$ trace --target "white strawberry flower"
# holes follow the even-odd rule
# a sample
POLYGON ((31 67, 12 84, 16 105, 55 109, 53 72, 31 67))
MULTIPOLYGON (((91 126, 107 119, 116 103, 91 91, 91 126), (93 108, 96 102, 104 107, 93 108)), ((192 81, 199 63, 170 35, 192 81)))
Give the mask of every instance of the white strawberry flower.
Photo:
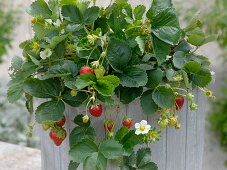
POLYGON ((52 53, 51 49, 48 48, 46 49, 45 50, 40 52, 40 57, 43 59, 45 59, 51 56, 52 54, 52 53))
POLYGON ((136 135, 143 134, 147 134, 151 128, 151 127, 149 124, 148 125, 146 120, 142 120, 140 123, 136 123, 135 126, 136 130, 135 133, 136 135))

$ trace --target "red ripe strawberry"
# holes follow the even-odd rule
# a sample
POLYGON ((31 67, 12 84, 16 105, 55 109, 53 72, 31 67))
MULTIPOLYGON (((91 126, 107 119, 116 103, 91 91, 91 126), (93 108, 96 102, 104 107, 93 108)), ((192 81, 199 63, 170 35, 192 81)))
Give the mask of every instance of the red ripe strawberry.
POLYGON ((80 73, 81 74, 89 73, 94 74, 94 71, 88 66, 83 66, 82 68, 81 66, 80 73))
POLYGON ((96 117, 100 117, 102 114, 103 108, 102 110, 102 105, 100 104, 96 104, 98 105, 94 105, 89 108, 89 111, 92 116, 96 117))
POLYGON ((175 101, 175 106, 176 110, 180 110, 184 104, 184 97, 183 96, 179 98, 176 98, 175 101))
POLYGON ((62 142, 63 142, 66 137, 67 134, 65 130, 63 129, 60 131, 58 131, 54 129, 55 130, 52 129, 49 133, 50 138, 52 139, 56 146, 60 146, 62 142))
POLYGON ((132 118, 126 116, 125 118, 124 116, 123 123, 122 121, 123 126, 127 127, 128 129, 132 127, 133 122, 132 118))
POLYGON ((104 125, 104 128, 109 131, 112 131, 114 124, 112 121, 106 121, 104 125))
POLYGON ((56 125, 61 126, 63 126, 64 125, 66 121, 65 116, 63 116, 63 117, 60 121, 56 122, 56 125))

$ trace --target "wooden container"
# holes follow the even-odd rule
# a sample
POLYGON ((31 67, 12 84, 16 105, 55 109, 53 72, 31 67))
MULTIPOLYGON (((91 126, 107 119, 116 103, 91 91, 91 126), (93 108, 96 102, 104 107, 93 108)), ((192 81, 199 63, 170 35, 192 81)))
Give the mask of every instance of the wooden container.
MULTIPOLYGON (((182 126, 180 130, 176 130, 175 128, 168 128, 162 132, 161 140, 155 143, 150 145, 152 152, 152 161, 158 164, 159 170, 201 170, 202 168, 203 151, 204 141, 205 112, 206 109, 205 98, 202 93, 195 89, 194 93, 195 97, 195 101, 198 105, 198 110, 192 112, 189 108, 189 104, 186 102, 182 109, 178 113, 180 122, 182 126)), ((66 170, 69 162, 68 154, 69 146, 68 136, 60 147, 56 147, 50 139, 47 132, 45 132, 42 129, 40 133, 41 137, 42 165, 42 170, 66 170)), ((157 115, 153 115, 149 116, 144 115, 141 110, 139 101, 135 100, 134 102, 128 105, 122 106, 122 111, 133 118, 135 122, 139 122, 144 119, 148 121, 151 126, 157 126, 157 115)), ((84 107, 76 108, 72 108, 68 106, 65 113, 66 119, 67 119, 65 127, 69 135, 71 131, 75 126, 72 121, 77 114, 84 113, 84 107)), ((105 133, 102 122, 103 117, 99 118, 92 118, 92 125, 97 132, 98 140, 104 137, 105 133)), ((108 166, 107 170, 118 170, 119 168, 114 165, 110 163, 108 166)), ((80 167, 77 169, 81 170, 84 168, 80 167)), ((122 115, 118 120, 122 120, 122 115)), ((118 127, 122 126, 119 123, 118 127)))

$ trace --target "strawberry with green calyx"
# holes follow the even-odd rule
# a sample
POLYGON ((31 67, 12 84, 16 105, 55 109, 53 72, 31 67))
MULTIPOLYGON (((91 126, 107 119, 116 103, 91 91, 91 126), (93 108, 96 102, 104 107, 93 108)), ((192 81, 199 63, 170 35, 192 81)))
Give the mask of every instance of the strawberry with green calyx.
POLYGON ((83 66, 82 68, 81 66, 80 73, 81 74, 86 74, 87 73, 94 74, 94 71, 88 66, 83 66))
POLYGON ((57 126, 64 126, 64 125, 66 121, 66 119, 64 115, 63 118, 59 121, 55 123, 57 126))
POLYGON ((77 90, 71 90, 70 93, 70 95, 74 97, 77 96, 78 92, 77 90))
POLYGON ((176 125, 177 123, 178 116, 173 114, 170 114, 168 124, 168 126, 172 127, 176 125))
POLYGON ((92 105, 90 108, 89 106, 89 111, 92 116, 96 117, 100 117, 102 115, 103 109, 101 104, 96 104, 92 105))
POLYGON ((105 120, 104 127, 104 128, 110 132, 113 130, 114 124, 111 120, 107 120, 106 122, 105 120))
POLYGON ((61 127, 55 127, 54 129, 53 127, 49 133, 49 135, 53 142, 54 142, 56 146, 60 146, 65 139, 67 135, 66 130, 61 127))
POLYGON ((178 110, 179 110, 183 107, 184 103, 184 97, 183 96, 179 98, 176 98, 175 101, 175 109, 178 110))
POLYGON ((168 127, 169 121, 168 117, 162 115, 158 120, 158 124, 160 128, 161 129, 165 128, 167 125, 168 127))
POLYGON ((126 116, 124 117, 122 122, 123 126, 127 127, 129 129, 132 127, 133 123, 133 121, 131 117, 126 116))

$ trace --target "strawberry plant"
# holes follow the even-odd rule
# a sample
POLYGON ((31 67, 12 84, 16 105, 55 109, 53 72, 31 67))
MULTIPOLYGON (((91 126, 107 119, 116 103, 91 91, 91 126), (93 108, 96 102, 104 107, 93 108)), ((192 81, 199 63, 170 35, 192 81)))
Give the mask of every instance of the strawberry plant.
POLYGON ((82 162, 84 169, 106 169, 108 159, 118 159, 121 169, 149 169, 154 170, 158 168, 151 160, 151 152, 149 148, 143 148, 134 153, 134 146, 157 141, 160 136, 160 132, 151 127, 147 121, 133 122, 133 118, 126 117, 122 122, 122 127, 115 127, 119 114, 125 115, 121 110, 121 104, 128 104, 139 98, 143 112, 147 115, 156 114, 160 116, 158 123, 161 129, 168 126, 180 129, 177 112, 183 105, 182 98, 186 98, 190 103, 191 109, 196 109, 197 105, 193 101, 193 96, 189 91, 198 88, 208 93, 206 86, 212 81, 210 63, 206 57, 195 53, 199 46, 209 42, 205 37, 203 42, 197 43, 197 31, 201 32, 200 27, 193 22, 185 29, 181 28, 175 11, 170 0, 154 0, 150 8, 140 5, 134 8, 125 0, 116 0, 105 8, 96 6, 94 0, 92 5, 85 1, 51 0, 47 3, 43 0, 37 0, 26 10, 33 18, 31 22, 35 34, 34 38, 21 43, 20 47, 23 51, 23 58, 14 58, 12 62, 13 73, 11 74, 12 79, 9 83, 8 98, 10 102, 16 102, 24 93, 27 97, 27 108, 31 110, 33 97, 44 99, 48 99, 39 105, 35 111, 36 122, 45 125, 45 130, 51 129, 51 137, 58 146, 67 137, 63 127, 59 126, 57 122, 61 121, 67 104, 73 107, 85 106, 84 114, 76 116, 74 120, 75 127, 69 135, 70 149, 69 153, 71 160, 69 167, 76 167, 82 162), (106 130, 106 136, 102 141, 96 142, 96 132, 91 123, 88 113, 95 117, 104 117, 104 122, 100 123, 106 130), (106 108, 111 107, 111 114, 106 108), (181 101, 177 102, 180 96, 181 101))

